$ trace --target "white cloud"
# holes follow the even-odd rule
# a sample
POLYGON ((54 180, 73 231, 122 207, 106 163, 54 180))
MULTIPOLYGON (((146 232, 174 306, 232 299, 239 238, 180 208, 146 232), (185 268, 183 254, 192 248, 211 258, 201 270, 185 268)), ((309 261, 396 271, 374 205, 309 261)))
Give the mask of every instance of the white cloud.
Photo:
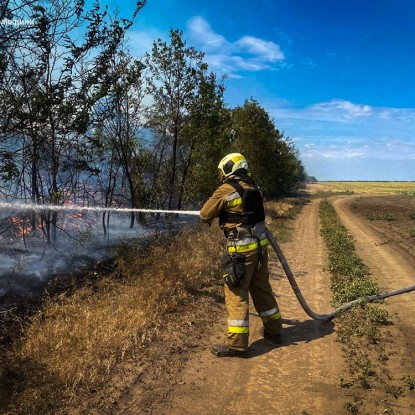
POLYGON ((267 109, 276 120, 284 120, 287 124, 292 125, 299 122, 310 125, 314 130, 327 129, 330 122, 330 128, 343 129, 347 127, 341 125, 346 124, 353 128, 363 129, 372 127, 372 131, 380 130, 384 136, 389 136, 397 131, 401 134, 405 131, 405 136, 415 140, 415 108, 399 108, 375 107, 365 104, 358 104, 345 100, 334 99, 329 101, 314 104, 304 108, 295 108, 282 101, 275 101, 274 104, 270 104, 267 109))
POLYGON ((371 153, 373 153, 377 159, 387 160, 392 158, 396 160, 415 160, 415 141, 404 141, 400 139, 395 139, 386 142, 382 141, 372 144, 371 153))
POLYGON ((226 73, 233 77, 238 77, 237 71, 258 71, 270 69, 274 69, 284 61, 285 57, 278 44, 274 42, 262 39, 254 36, 246 35, 233 42, 229 41, 222 35, 215 33, 207 21, 198 15, 188 21, 187 26, 188 34, 192 44, 206 52, 206 60, 211 68, 218 72, 226 73))
POLYGON ((314 61, 310 59, 307 59, 300 62, 303 66, 306 66, 312 68, 317 67, 317 65, 314 61))
POLYGON ((233 68, 239 68, 243 70, 252 71, 258 71, 267 69, 272 67, 264 61, 257 59, 246 59, 239 56, 226 56, 226 60, 230 65, 230 71, 233 68))
MULTIPOLYGON (((187 22, 187 32, 184 37, 188 39, 188 44, 194 46, 205 53, 205 59, 211 69, 217 72, 226 74, 233 78, 241 78, 240 71, 249 71, 253 72, 284 67, 288 67, 284 61, 285 57, 278 44, 271 41, 248 35, 243 36, 233 42, 228 40, 222 35, 215 32, 204 18, 199 16, 195 16, 187 22)), ((127 47, 133 56, 138 57, 143 56, 145 52, 150 52, 154 41, 158 38, 164 39, 168 42, 168 33, 161 33, 155 29, 146 29, 146 31, 133 30, 129 33, 127 41, 127 47)))
POLYGON ((370 116, 373 112, 372 108, 368 105, 362 104, 355 104, 349 101, 341 100, 332 100, 328 102, 319 103, 309 107, 310 110, 333 115, 349 119, 359 117, 365 117, 370 116))
MULTIPOLYGON (((293 136, 295 137, 291 137, 290 140, 295 143, 303 141, 303 138, 299 136, 293 136)), ((315 144, 311 144, 309 145, 313 145, 315 144)))
POLYGON ((223 36, 216 33, 212 30, 210 26, 206 20, 199 16, 196 16, 188 21, 187 25, 189 34, 192 38, 196 39, 205 46, 206 50, 214 49, 225 48, 229 46, 229 44, 223 36))
POLYGON ((322 159, 341 160, 359 158, 359 159, 366 158, 369 150, 365 148, 344 148, 340 147, 332 148, 311 148, 306 145, 306 150, 301 152, 301 158, 308 160, 317 159, 315 160, 322 159))
POLYGON ((306 166, 311 165, 316 166, 328 163, 339 163, 339 166, 346 163, 355 163, 364 169, 365 163, 382 165, 392 163, 406 165, 415 161, 415 108, 400 108, 378 107, 355 103, 345 100, 334 99, 326 102, 322 102, 303 108, 295 108, 286 103, 278 101, 274 107, 268 110, 275 120, 278 128, 296 137, 296 145, 306 166))
POLYGON ((262 39, 256 37, 250 36, 245 36, 240 39, 234 44, 237 49, 246 50, 247 52, 257 56, 259 58, 269 62, 276 62, 285 58, 284 54, 278 45, 271 41, 266 41, 262 39))
POLYGON ((363 140, 355 139, 347 140, 347 138, 339 139, 328 137, 323 137, 318 143, 310 142, 316 138, 312 137, 308 139, 304 138, 296 145, 300 151, 302 160, 322 160, 330 160, 367 159, 387 162, 391 160, 398 161, 411 160, 415 160, 415 141, 406 141, 399 139, 388 140, 384 139, 373 139, 369 142, 363 140))

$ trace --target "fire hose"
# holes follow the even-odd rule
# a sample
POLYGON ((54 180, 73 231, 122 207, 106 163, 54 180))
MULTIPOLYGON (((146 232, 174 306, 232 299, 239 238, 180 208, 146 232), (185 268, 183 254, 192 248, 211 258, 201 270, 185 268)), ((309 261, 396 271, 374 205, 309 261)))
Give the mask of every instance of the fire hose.
POLYGON ((292 272, 278 243, 270 231, 266 227, 266 235, 280 262, 292 288, 299 302, 306 314, 315 320, 326 321, 331 319, 341 312, 349 309, 358 304, 376 301, 379 300, 409 292, 415 290, 415 285, 409 286, 408 287, 379 294, 360 298, 344 304, 327 314, 317 314, 310 308, 301 292, 301 291, 292 272))

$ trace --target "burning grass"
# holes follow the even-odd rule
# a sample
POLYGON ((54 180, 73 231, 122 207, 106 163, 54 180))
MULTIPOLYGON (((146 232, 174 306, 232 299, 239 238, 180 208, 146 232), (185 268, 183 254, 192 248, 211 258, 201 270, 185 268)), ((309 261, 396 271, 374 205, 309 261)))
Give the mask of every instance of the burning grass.
MULTIPOLYGON (((153 362, 153 366, 165 365, 161 372, 167 373, 173 365, 182 365, 184 350, 200 346, 201 333, 206 333, 219 313, 223 313, 222 286, 219 260, 223 247, 223 236, 216 223, 210 227, 199 224, 183 230, 175 236, 157 235, 146 246, 132 241, 118 245, 115 264, 109 273, 101 273, 56 295, 47 297, 36 311, 25 317, 14 317, 15 327, 19 327, 20 334, 12 341, 0 343, 0 412, 7 414, 54 414, 67 413, 63 406, 75 408, 95 408, 107 413, 98 406, 108 404, 109 394, 116 400, 125 384, 136 382, 142 371, 153 362), (114 385, 116 378, 121 379, 120 391, 104 392, 114 385)), ((276 223, 283 223, 293 217, 292 208, 299 212, 301 205, 267 202, 267 209, 278 213, 278 219, 270 215, 268 225, 274 228, 276 223)))

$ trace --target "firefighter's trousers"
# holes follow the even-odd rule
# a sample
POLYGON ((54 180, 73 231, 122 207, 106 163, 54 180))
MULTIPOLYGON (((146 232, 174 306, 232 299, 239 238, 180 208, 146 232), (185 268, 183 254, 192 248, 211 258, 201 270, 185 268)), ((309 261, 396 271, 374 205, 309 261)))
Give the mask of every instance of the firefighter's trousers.
POLYGON ((249 293, 250 293, 256 310, 261 318, 265 329, 271 334, 279 334, 282 330, 281 315, 269 281, 268 259, 267 246, 263 247, 262 264, 260 268, 258 268, 259 255, 257 250, 243 254, 246 256, 245 267, 245 275, 244 280, 241 286, 234 287, 230 287, 225 284, 225 298, 228 314, 228 331, 226 343, 229 347, 239 350, 245 350, 248 348, 249 332, 249 293))

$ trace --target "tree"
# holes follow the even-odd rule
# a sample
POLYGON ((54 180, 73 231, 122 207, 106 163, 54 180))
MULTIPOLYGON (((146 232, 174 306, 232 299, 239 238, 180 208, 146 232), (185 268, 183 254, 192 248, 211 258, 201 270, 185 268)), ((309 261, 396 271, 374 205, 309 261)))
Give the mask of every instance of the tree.
POLYGON ((302 184, 304 182, 306 173, 303 165, 299 157, 299 153, 292 142, 288 139, 285 139, 277 143, 274 153, 275 160, 274 167, 271 171, 270 179, 274 182, 274 194, 289 193, 297 190, 302 184))
POLYGON ((252 98, 244 101, 244 105, 232 110, 232 126, 234 133, 231 147, 232 151, 241 152, 248 160, 251 172, 258 182, 265 194, 273 195, 291 190, 304 180, 304 169, 298 157, 298 153, 294 146, 275 126, 274 122, 265 109, 261 107, 257 101, 252 98))
MULTIPOLYGON (((85 8, 83 0, 53 0, 43 7, 37 2, 26 0, 22 7, 8 7, 9 13, 22 13, 32 19, 33 25, 20 33, 20 43, 12 49, 6 48, 7 67, 3 74, 0 92, 0 99, 3 117, 0 128, 0 171, 7 173, 3 177, 16 197, 26 200, 30 198, 32 202, 58 204, 63 203, 79 191, 79 177, 84 182, 96 172, 88 165, 92 154, 85 141, 85 134, 90 125, 93 106, 107 93, 108 85, 112 83, 109 68, 126 31, 145 2, 138 2, 131 19, 110 18, 106 9, 102 10, 97 0, 89 11, 85 8)), ((55 238, 57 219, 57 213, 49 213, 41 216, 48 242, 55 238)))
MULTIPOLYGON (((106 182, 101 192, 105 195, 104 206, 111 206, 117 197, 119 205, 129 205, 133 208, 137 207, 144 203, 143 182, 144 173, 138 160, 140 150, 138 136, 140 128, 144 125, 142 102, 144 95, 142 77, 143 64, 139 60, 135 60, 121 51, 113 60, 110 70, 111 76, 114 80, 110 86, 106 96, 101 101, 96 111, 96 125, 100 134, 94 138, 101 137, 101 147, 105 148, 106 154, 101 163, 107 162, 106 174, 101 178, 101 182, 106 182)), ((134 224, 134 214, 131 214, 131 228, 134 224)))
POLYGON ((314 176, 306 175, 305 182, 308 183, 317 183, 318 181, 316 177, 314 176))
POLYGON ((168 198, 167 205, 169 209, 181 206, 188 173, 198 136, 195 130, 195 117, 192 113, 196 107, 202 87, 207 81, 207 65, 203 60, 204 54, 191 47, 187 47, 180 30, 170 30, 170 45, 160 39, 154 42, 151 54, 147 54, 145 62, 149 72, 148 83, 148 91, 154 101, 151 111, 149 125, 160 140, 157 146, 163 151, 164 157, 168 157, 168 198))
POLYGON ((189 146, 184 153, 185 172, 183 176, 181 190, 185 189, 184 177, 188 178, 186 188, 185 201, 191 205, 198 205, 211 191, 218 182, 217 164, 222 154, 229 152, 231 133, 231 111, 225 107, 224 96, 225 89, 222 81, 218 82, 215 74, 211 73, 202 82, 199 89, 199 94, 191 109, 191 120, 184 132, 188 138, 189 146))

